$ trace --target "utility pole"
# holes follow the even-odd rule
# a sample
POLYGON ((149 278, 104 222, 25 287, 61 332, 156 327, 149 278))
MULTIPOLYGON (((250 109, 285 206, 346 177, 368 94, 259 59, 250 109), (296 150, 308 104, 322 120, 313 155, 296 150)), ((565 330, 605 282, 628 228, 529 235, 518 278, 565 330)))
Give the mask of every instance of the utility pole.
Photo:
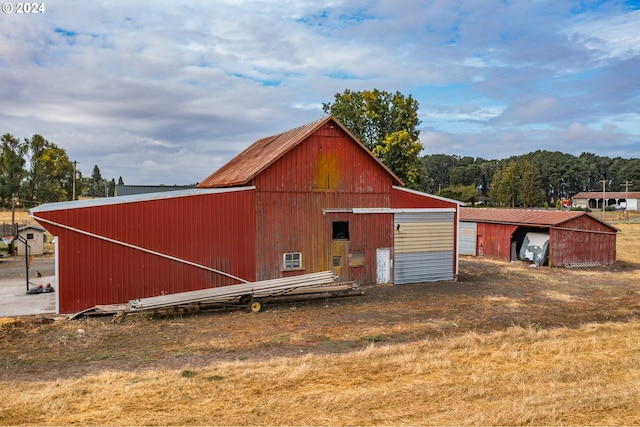
POLYGON ((620 186, 625 186, 625 208, 623 212, 624 217, 627 218, 628 218, 628 194, 629 186, 630 186, 632 182, 628 180, 627 180, 620 186))
POLYGON ((74 167, 73 172, 73 189, 72 200, 76 200, 76 183, 77 165, 77 161, 74 161, 73 164, 74 167))
POLYGON ((11 242, 8 247, 8 253, 9 255, 13 255, 14 242, 17 237, 17 228, 15 222, 15 203, 16 197, 15 193, 12 193, 12 231, 13 237, 11 242))
POLYGON ((603 186, 603 195, 602 210, 602 214, 603 220, 605 217, 605 206, 606 200, 605 196, 606 192, 605 187, 606 189, 606 180, 600 180, 603 186))
POLYGON ((625 187, 625 197, 629 197, 628 196, 627 192, 628 194, 629 187, 632 183, 631 181, 627 180, 625 182, 620 185, 625 187))

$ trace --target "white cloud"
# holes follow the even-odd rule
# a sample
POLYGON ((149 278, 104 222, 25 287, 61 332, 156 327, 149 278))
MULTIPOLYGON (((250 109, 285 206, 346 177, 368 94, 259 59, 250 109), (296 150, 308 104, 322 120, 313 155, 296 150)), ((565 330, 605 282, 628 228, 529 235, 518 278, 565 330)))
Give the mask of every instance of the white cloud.
POLYGON ((577 44, 585 46, 588 49, 597 52, 599 57, 605 59, 615 58, 622 59, 627 59, 640 55, 640 33, 638 30, 638 24, 640 21, 640 10, 636 10, 621 14, 612 16, 602 16, 596 15, 590 17, 584 21, 570 27, 567 31, 568 36, 577 44))
POLYGON ((588 139, 592 132, 589 128, 580 123, 575 122, 570 124, 566 132, 565 141, 578 141, 588 139))
POLYGON ((540 148, 577 149, 582 138, 590 141, 592 151, 638 154, 637 112, 640 108, 635 73, 640 55, 639 33, 634 27, 640 12, 629 12, 614 5, 575 14, 570 0, 505 3, 497 0, 454 2, 443 0, 398 2, 394 1, 282 1, 226 0, 180 3, 165 1, 126 1, 87 2, 60 0, 47 6, 46 14, 26 16, 0 15, 0 132, 23 138, 38 133, 65 149, 87 175, 97 163, 105 177, 123 177, 128 184, 182 184, 200 181, 257 138, 278 133, 322 117, 321 105, 343 90, 378 89, 414 95, 420 103, 424 130, 420 136, 426 151, 499 158, 540 148))

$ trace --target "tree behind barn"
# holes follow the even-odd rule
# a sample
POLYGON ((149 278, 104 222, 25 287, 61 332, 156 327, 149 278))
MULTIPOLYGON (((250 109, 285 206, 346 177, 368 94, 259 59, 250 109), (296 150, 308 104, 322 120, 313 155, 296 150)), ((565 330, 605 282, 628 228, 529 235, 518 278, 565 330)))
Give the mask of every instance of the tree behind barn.
POLYGON ((336 93, 333 103, 323 103, 323 111, 335 117, 405 183, 407 187, 418 189, 423 185, 424 170, 420 165, 419 155, 423 148, 419 140, 419 133, 418 102, 410 95, 406 97, 398 91, 394 94, 376 89, 369 91, 351 91, 347 89, 342 94, 336 93))
POLYGON ((504 167, 498 168, 495 172, 492 182, 489 194, 490 200, 497 203, 501 206, 518 207, 531 207, 540 206, 543 202, 544 192, 542 188, 543 184, 537 167, 531 162, 525 159, 521 158, 516 160, 510 160, 504 167))
POLYGON ((22 188, 22 199, 38 204, 68 200, 72 198, 72 192, 74 168, 65 151, 53 143, 48 141, 35 133, 30 140, 24 140, 28 148, 29 168, 25 184, 22 188))
POLYGON ((92 197, 105 197, 105 182, 102 177, 98 165, 94 165, 93 171, 90 179, 89 186, 87 192, 87 196, 92 197))
POLYGON ((24 179, 27 175, 25 168, 26 161, 24 157, 27 151, 27 145, 19 139, 10 134, 4 134, 1 139, 0 168, 0 197, 2 200, 2 205, 6 206, 13 196, 19 194, 24 179))

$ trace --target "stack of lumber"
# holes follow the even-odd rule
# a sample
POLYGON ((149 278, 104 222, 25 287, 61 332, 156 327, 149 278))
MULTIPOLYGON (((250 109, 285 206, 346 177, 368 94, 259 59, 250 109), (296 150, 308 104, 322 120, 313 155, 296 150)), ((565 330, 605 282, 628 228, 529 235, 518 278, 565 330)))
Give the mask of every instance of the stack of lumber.
POLYGON ((354 283, 335 283, 336 276, 330 271, 317 273, 239 284, 153 297, 138 299, 129 301, 129 305, 132 311, 147 310, 196 303, 218 303, 222 304, 238 302, 244 297, 257 298, 277 297, 295 295, 332 292, 350 289, 354 283))

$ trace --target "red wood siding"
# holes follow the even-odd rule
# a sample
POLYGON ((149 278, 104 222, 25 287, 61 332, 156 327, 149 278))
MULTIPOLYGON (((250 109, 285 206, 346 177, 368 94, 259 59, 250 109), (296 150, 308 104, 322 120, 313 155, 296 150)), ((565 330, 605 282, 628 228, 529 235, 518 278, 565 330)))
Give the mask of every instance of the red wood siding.
POLYGON ((265 280, 295 274, 310 273, 332 269, 332 221, 348 221, 350 230, 350 250, 365 250, 365 266, 349 268, 349 278, 363 284, 375 283, 376 248, 391 248, 393 244, 393 218, 391 214, 357 215, 349 213, 325 214, 325 209, 380 208, 390 208, 390 189, 393 183, 392 178, 363 148, 354 143, 342 129, 328 123, 283 156, 255 178, 257 223, 257 245, 260 249, 257 262, 257 280, 265 280), (292 272, 282 271, 283 265, 282 256, 288 252, 302 252, 304 271, 292 272))
POLYGON ((457 210, 459 205, 457 203, 426 194, 403 189, 393 188, 391 192, 391 208, 454 208, 457 210))
MULTIPOLYGON (((184 197, 39 212, 36 217, 111 239, 226 272, 249 281, 255 280, 255 195, 253 191, 238 191, 184 197)), ((190 265, 63 228, 43 221, 47 229, 58 238, 59 268, 58 282, 61 314, 76 312, 101 304, 125 303, 133 299, 238 283, 231 278, 190 265)))
POLYGON ((550 230, 550 266, 562 266, 567 264, 595 262, 605 265, 610 265, 616 262, 616 234, 612 228, 586 215, 562 224, 550 230))
POLYGON ((484 246, 477 248, 477 253, 490 258, 499 259, 509 261, 511 258, 511 236, 519 226, 515 225, 509 225, 485 223, 479 222, 477 225, 477 231, 478 241, 484 246))
POLYGON ((340 128, 328 123, 288 152, 255 178, 253 183, 260 192, 267 191, 308 192, 317 190, 353 193, 383 193, 388 194, 393 183, 392 178, 384 168, 372 158, 370 154, 357 144, 340 128))
POLYGON ((302 252, 304 270, 298 274, 330 270, 332 266, 332 221, 349 221, 351 250, 365 250, 365 257, 369 266, 365 269, 359 267, 359 272, 353 271, 351 280, 356 280, 362 284, 375 283, 375 271, 370 270, 375 264, 376 248, 391 248, 393 244, 393 214, 383 214, 323 213, 328 208, 376 207, 389 205, 389 194, 362 194, 323 192, 301 193, 269 192, 258 192, 257 197, 257 245, 260 249, 257 262, 257 280, 264 280, 282 277, 291 274, 282 271, 283 264, 282 259, 283 254, 289 252, 302 252))

